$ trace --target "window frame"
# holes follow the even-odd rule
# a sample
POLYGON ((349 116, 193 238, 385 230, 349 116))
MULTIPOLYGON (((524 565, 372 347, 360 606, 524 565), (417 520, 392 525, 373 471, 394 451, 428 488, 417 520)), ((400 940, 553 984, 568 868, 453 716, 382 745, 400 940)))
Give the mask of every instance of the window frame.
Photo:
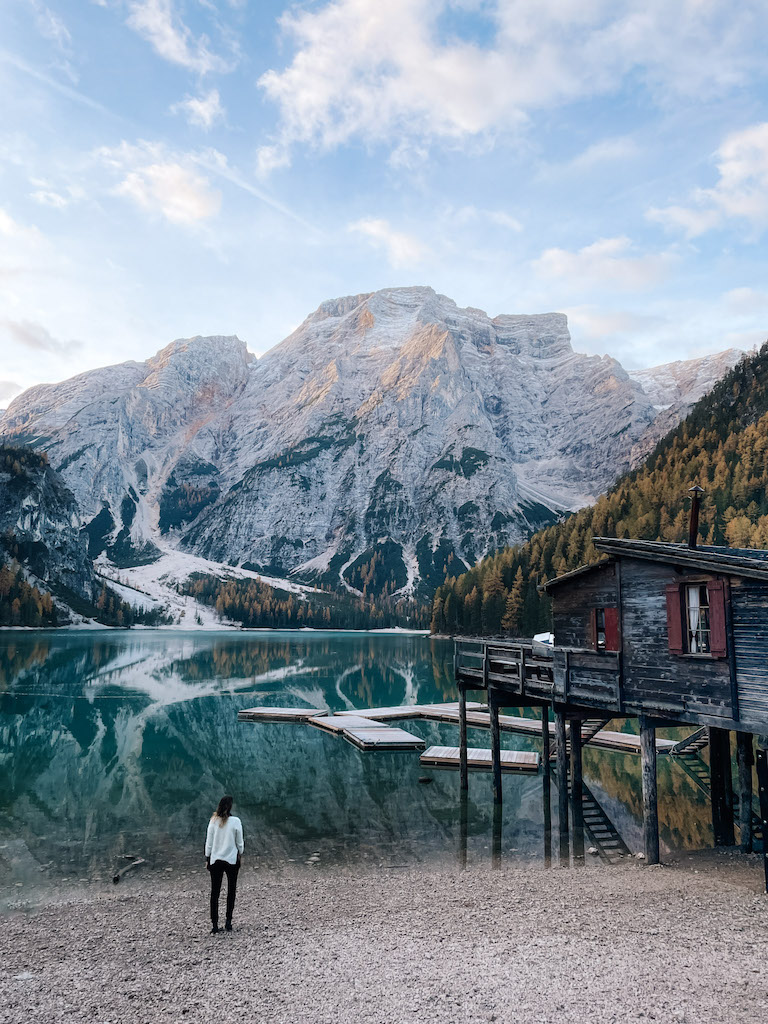
POLYGON ((731 597, 727 577, 711 576, 692 576, 682 578, 666 586, 667 639, 670 653, 676 656, 692 659, 718 660, 728 658, 728 634, 726 605, 731 597), (689 588, 705 588, 707 596, 707 632, 709 647, 708 651, 692 651, 688 597, 689 588))

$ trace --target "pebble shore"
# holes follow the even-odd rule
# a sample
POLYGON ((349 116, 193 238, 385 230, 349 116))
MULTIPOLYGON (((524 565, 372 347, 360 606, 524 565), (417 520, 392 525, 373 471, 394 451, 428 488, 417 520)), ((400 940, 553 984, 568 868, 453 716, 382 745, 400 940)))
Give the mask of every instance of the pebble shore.
POLYGON ((728 1024, 764 1020, 768 926, 768 897, 762 891, 758 859, 711 855, 705 860, 685 858, 677 865, 653 868, 636 864, 548 870, 538 867, 427 868, 243 870, 233 932, 210 935, 207 917, 207 875, 134 874, 116 887, 99 886, 74 893, 61 892, 35 907, 18 906, 4 915, 0 939, 0 1022, 7 1024, 35 1021, 137 1024, 172 1021, 302 1024, 452 1024, 501 1021, 523 1024, 637 1022, 653 1021, 728 1024))

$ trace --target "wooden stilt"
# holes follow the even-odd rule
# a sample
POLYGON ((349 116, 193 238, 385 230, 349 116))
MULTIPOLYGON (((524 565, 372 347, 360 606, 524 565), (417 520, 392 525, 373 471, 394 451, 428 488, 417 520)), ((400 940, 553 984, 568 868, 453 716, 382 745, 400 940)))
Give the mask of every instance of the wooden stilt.
POLYGON ((584 863, 583 802, 581 722, 582 721, 573 718, 570 723, 570 757, 571 779, 571 803, 573 826, 573 854, 575 863, 584 863))
POLYGON ((730 846, 735 844, 734 825, 732 777, 729 734, 727 730, 711 727, 709 733, 712 820, 715 846, 730 846))
POLYGON ((459 684, 459 737, 460 759, 460 788, 463 792, 468 790, 467 733, 467 727, 466 688, 461 684, 459 684))
POLYGON ((737 759, 739 786, 739 814, 740 842, 741 850, 746 853, 752 852, 753 845, 752 822, 752 803, 753 791, 752 768, 754 763, 752 734, 739 732, 737 736, 737 759))
POLYGON ((545 705, 542 709, 542 791, 544 835, 544 856, 546 868, 551 866, 552 844, 551 797, 550 735, 549 728, 549 709, 545 705))
POLYGON ((488 693, 490 721, 493 792, 494 802, 498 804, 502 803, 502 782, 499 711, 498 697, 493 689, 489 688, 488 693))
POLYGON ((640 716, 641 740, 644 853, 646 863, 654 865, 659 863, 659 838, 657 794, 656 747, 655 728, 649 724, 645 716, 640 716))
POLYGON ((763 857, 765 876, 765 890, 768 894, 768 842, 764 841, 768 834, 768 751, 759 745, 755 757, 758 786, 758 791, 760 807, 760 817, 762 825, 762 832, 764 837, 763 846, 763 857))
POLYGON ((460 795, 460 821, 459 819, 460 830, 459 863, 462 870, 466 869, 467 863, 468 833, 468 795, 466 791, 462 791, 460 795))
POLYGON ((501 866, 502 844, 502 826, 503 820, 502 813, 503 811, 501 802, 494 802, 493 811, 493 825, 492 848, 492 868, 498 868, 501 866))
POLYGON ((568 767, 566 737, 566 721, 564 711, 556 710, 555 715, 556 737, 556 754, 558 797, 559 843, 560 863, 567 865, 570 859, 569 842, 568 807, 568 767))
POLYGON ((549 766, 551 753, 550 744, 549 717, 549 709, 545 705, 542 709, 542 726, 541 730, 542 740, 542 761, 544 765, 549 766))

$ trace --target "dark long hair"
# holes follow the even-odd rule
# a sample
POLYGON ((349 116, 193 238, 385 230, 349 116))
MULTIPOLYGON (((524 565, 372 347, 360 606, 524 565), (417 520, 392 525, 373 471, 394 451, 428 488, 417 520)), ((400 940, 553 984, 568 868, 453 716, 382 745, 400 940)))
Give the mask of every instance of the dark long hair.
POLYGON ((220 799, 217 809, 212 817, 220 819, 218 821, 219 827, 223 827, 230 816, 233 802, 233 798, 229 795, 225 795, 220 799))

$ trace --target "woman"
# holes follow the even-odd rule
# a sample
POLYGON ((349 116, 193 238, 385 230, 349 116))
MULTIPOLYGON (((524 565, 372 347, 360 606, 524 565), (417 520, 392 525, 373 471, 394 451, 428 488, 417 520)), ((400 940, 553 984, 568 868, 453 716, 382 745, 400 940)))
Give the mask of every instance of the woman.
POLYGON ((208 824, 205 848, 206 864, 211 877, 210 913, 212 924, 211 933, 218 933, 218 908, 223 876, 226 872, 228 882, 225 930, 232 931, 232 917, 236 895, 237 879, 244 847, 242 824, 240 818, 231 814, 233 800, 232 796, 226 795, 220 801, 216 811, 208 824))

